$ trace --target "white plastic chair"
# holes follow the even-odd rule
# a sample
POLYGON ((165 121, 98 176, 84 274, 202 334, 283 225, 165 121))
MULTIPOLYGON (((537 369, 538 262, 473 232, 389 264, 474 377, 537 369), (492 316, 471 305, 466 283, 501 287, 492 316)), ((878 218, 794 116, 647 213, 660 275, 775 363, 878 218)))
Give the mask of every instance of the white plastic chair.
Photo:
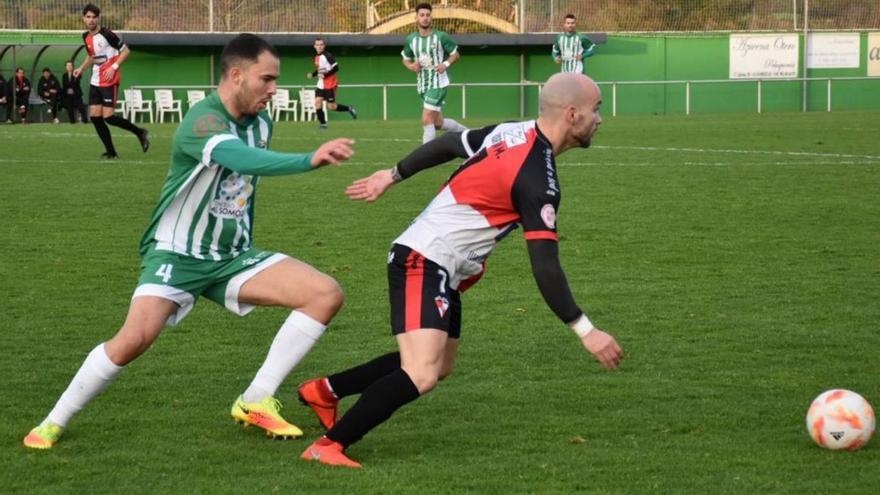
POLYGON ((143 99, 141 90, 137 89, 130 89, 125 92, 126 100, 126 104, 129 114, 129 120, 136 123, 136 115, 139 113, 147 113, 149 117, 150 123, 154 122, 153 108, 152 101, 143 99))
POLYGON ((156 112, 156 120, 159 122, 164 122, 164 118, 166 113, 173 115, 175 112, 178 116, 178 121, 182 121, 182 107, 181 100, 174 100, 172 90, 162 89, 155 90, 156 112))
POLYGON ((314 90, 308 90, 304 89, 299 92, 301 104, 301 110, 302 120, 305 121, 314 120, 316 117, 316 108, 315 104, 316 100, 316 94, 314 90))
POLYGON ((298 109, 297 111, 298 104, 297 100, 290 100, 289 89, 283 89, 279 88, 273 96, 272 101, 272 111, 274 111, 274 121, 280 121, 281 112, 292 113, 293 117, 293 121, 298 121, 298 109))
POLYGON ((187 96, 188 108, 190 109, 196 104, 206 98, 205 91, 201 90, 187 90, 187 96))
POLYGON ((128 98, 128 90, 124 90, 124 95, 126 99, 121 100, 117 99, 115 108, 114 113, 121 113, 123 118, 127 118, 128 112, 126 101, 128 98))

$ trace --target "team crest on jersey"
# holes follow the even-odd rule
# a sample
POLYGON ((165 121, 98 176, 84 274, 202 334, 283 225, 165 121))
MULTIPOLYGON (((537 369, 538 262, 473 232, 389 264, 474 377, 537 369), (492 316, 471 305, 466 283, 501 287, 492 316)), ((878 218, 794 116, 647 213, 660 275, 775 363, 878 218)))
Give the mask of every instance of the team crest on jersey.
POLYGON ((527 139, 524 130, 521 128, 516 128, 512 129, 503 131, 503 138, 508 148, 527 143, 527 139))
POLYGON ((217 114, 206 114, 196 120, 193 126, 193 132, 196 137, 204 137, 210 134, 227 131, 228 127, 227 125, 217 114))
POLYGON ((217 196, 210 204, 210 212, 217 217, 227 219, 239 219, 245 216, 249 204, 249 200, 253 193, 254 189, 252 182, 253 177, 248 175, 240 175, 237 173, 232 173, 223 181, 219 185, 217 196))
POLYGON ((439 295, 434 298, 435 304, 437 308, 441 318, 445 317, 445 315, 449 307, 449 302, 447 298, 439 295))
POLYGON ((541 208, 540 215, 544 223, 548 228, 553 229, 555 228, 556 218, 556 214, 555 209, 553 205, 548 203, 541 208))

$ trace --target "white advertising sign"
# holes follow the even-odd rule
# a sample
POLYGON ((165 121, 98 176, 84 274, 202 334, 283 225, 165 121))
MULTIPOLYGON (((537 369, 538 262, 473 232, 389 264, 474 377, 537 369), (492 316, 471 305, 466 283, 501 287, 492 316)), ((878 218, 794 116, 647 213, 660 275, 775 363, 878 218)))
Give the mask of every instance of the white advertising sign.
POLYGON ((860 64, 860 33, 813 33, 808 35, 807 48, 807 68, 858 68, 860 64))
POLYGON ((731 79, 757 79, 794 78, 798 76, 798 69, 799 39, 797 34, 754 34, 746 35, 730 34, 730 57, 729 66, 731 79))
POLYGON ((867 53, 868 57, 867 70, 867 76, 873 76, 880 77, 880 32, 874 32, 868 34, 868 42, 867 53))

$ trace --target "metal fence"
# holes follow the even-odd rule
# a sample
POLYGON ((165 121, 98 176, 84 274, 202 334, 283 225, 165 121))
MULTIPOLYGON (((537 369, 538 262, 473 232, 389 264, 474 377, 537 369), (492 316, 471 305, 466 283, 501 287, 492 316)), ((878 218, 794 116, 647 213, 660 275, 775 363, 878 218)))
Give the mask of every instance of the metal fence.
MULTIPOLYGON (((575 14, 580 31, 629 32, 684 32, 801 30, 808 26, 811 30, 863 30, 880 29, 880 0, 509 0, 434 0, 434 14, 436 27, 455 33, 484 32, 555 32, 560 30, 566 14, 575 14)), ((92 1, 101 5, 104 24, 112 29, 126 31, 195 32, 286 32, 335 33, 400 32, 412 30, 412 24, 401 25, 402 20, 413 19, 414 0, 118 0, 110 2, 92 1)), ((0 0, 0 29, 21 30, 82 30, 81 11, 86 0, 0 0)))
MULTIPOLYGON (((619 116, 621 106, 626 104, 627 96, 621 94, 621 89, 629 87, 666 88, 680 88, 683 92, 684 97, 680 108, 669 108, 666 113, 691 115, 707 102, 705 98, 701 100, 693 94, 693 88, 722 84, 754 88, 755 94, 754 106, 744 111, 765 112, 765 95, 768 85, 792 83, 804 85, 810 82, 819 83, 824 86, 824 111, 833 112, 834 93, 835 83, 842 86, 848 82, 866 81, 880 89, 880 79, 868 77, 822 77, 820 78, 802 78, 762 80, 682 80, 660 81, 602 81, 596 83, 601 87, 608 105, 604 111, 614 116, 619 116)), ((519 87, 518 109, 511 105, 510 116, 528 117, 526 110, 528 97, 535 104, 544 83, 531 81, 508 83, 454 83, 449 86, 450 90, 459 92, 461 104, 460 113, 462 118, 468 118, 469 89, 485 88, 519 87), (536 92, 529 96, 526 91, 527 88, 537 88, 536 92)), ((342 84, 339 88, 368 90, 373 92, 377 101, 381 101, 381 120, 389 120, 389 88, 415 88, 415 84, 403 83, 387 83, 385 84, 342 84)), ((214 85, 136 85, 131 88, 146 91, 154 91, 158 89, 177 90, 202 89, 209 91, 216 89, 214 85)), ((295 91, 314 89, 303 85, 282 85, 278 87, 295 91)), ((810 110, 805 99, 801 111, 806 112, 810 110)))

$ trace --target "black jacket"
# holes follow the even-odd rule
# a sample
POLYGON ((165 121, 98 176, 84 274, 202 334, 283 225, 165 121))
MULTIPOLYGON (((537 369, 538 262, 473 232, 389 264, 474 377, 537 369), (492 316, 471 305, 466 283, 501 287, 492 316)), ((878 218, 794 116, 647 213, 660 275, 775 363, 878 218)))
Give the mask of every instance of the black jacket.
POLYGON ((41 98, 45 100, 53 100, 60 97, 61 93, 61 89, 59 81, 54 75, 50 75, 48 79, 41 77, 38 83, 38 93, 41 98))
POLYGON ((81 76, 75 77, 65 71, 62 77, 62 85, 61 96, 65 99, 73 98, 78 99, 82 99, 81 76))
POLYGON ((31 84, 29 80, 24 76, 23 81, 24 82, 20 83, 17 77, 13 76, 10 80, 9 86, 10 88, 10 93, 14 92, 20 97, 29 95, 31 90, 31 84))

